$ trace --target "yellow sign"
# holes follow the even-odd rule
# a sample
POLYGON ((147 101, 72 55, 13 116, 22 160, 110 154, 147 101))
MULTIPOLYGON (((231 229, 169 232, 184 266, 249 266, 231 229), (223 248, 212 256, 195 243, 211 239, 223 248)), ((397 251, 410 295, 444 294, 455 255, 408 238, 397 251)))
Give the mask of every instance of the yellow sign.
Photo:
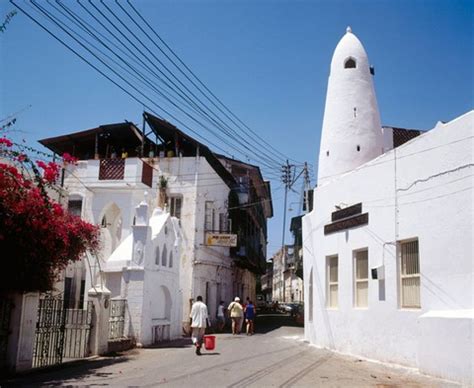
POLYGON ((206 236, 206 245, 211 246, 215 246, 236 247, 237 245, 237 235, 235 234, 213 233, 207 233, 206 236))

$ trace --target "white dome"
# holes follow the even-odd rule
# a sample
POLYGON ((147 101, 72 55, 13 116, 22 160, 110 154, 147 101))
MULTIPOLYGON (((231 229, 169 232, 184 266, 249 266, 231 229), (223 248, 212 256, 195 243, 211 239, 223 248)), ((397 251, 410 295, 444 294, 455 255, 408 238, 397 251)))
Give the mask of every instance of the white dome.
POLYGON ((356 61, 356 68, 361 69, 362 68, 368 72, 369 71, 369 67, 367 54, 362 44, 358 38, 351 31, 350 27, 348 27, 345 34, 336 47, 332 58, 331 67, 331 73, 336 69, 344 68, 344 65, 347 59, 352 58, 356 61))
POLYGON ((383 141, 380 117, 367 54, 359 39, 348 28, 345 34, 336 47, 332 59, 327 91, 318 162, 318 185, 330 181, 339 175, 350 171, 378 156, 382 153, 383 141))

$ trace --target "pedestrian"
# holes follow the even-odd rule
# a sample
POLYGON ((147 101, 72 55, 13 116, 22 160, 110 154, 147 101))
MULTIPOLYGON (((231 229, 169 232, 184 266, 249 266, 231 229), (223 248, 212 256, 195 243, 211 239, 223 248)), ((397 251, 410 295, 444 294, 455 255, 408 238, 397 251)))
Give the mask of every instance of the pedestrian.
POLYGON ((202 296, 197 296, 196 301, 192 306, 190 315, 191 321, 191 326, 192 332, 191 337, 192 341, 196 348, 195 352, 197 355, 201 355, 201 349, 205 332, 207 326, 208 316, 208 310, 206 305, 202 301, 202 296))
POLYGON ((220 303, 217 310, 217 327, 220 332, 222 332, 224 328, 225 324, 225 310, 224 301, 220 301, 220 303))
POLYGON ((253 301, 249 300, 245 307, 244 314, 245 312, 246 326, 246 334, 249 335, 253 335, 254 333, 254 329, 255 311, 255 307, 252 302, 253 301))
POLYGON ((242 324, 243 320, 243 308, 241 304, 240 303, 240 299, 239 297, 235 297, 234 301, 228 306, 228 310, 232 321, 232 333, 233 335, 240 334, 242 324))

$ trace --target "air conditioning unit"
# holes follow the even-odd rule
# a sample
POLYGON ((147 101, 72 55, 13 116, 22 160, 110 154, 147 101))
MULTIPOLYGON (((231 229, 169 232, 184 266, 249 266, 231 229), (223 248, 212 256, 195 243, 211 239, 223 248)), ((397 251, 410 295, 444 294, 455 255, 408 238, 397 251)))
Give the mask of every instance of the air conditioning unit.
POLYGON ((374 279, 380 280, 385 278, 385 272, 383 264, 382 266, 375 267, 371 268, 371 278, 374 279))

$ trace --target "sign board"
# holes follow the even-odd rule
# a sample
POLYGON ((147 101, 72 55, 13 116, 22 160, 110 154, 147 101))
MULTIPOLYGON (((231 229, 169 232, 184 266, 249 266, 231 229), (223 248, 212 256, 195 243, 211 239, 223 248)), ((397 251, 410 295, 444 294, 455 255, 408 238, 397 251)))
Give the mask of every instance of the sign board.
POLYGON ((206 233, 206 245, 211 246, 237 247, 237 235, 235 234, 217 233, 206 233))
POLYGON ((353 205, 337 211, 332 213, 331 218, 332 222, 343 219, 351 217, 362 213, 362 203, 358 203, 358 204, 353 205))
POLYGON ((344 230, 355 227, 368 224, 369 220, 368 212, 362 214, 343 219, 324 226, 324 233, 325 235, 339 231, 344 230))

